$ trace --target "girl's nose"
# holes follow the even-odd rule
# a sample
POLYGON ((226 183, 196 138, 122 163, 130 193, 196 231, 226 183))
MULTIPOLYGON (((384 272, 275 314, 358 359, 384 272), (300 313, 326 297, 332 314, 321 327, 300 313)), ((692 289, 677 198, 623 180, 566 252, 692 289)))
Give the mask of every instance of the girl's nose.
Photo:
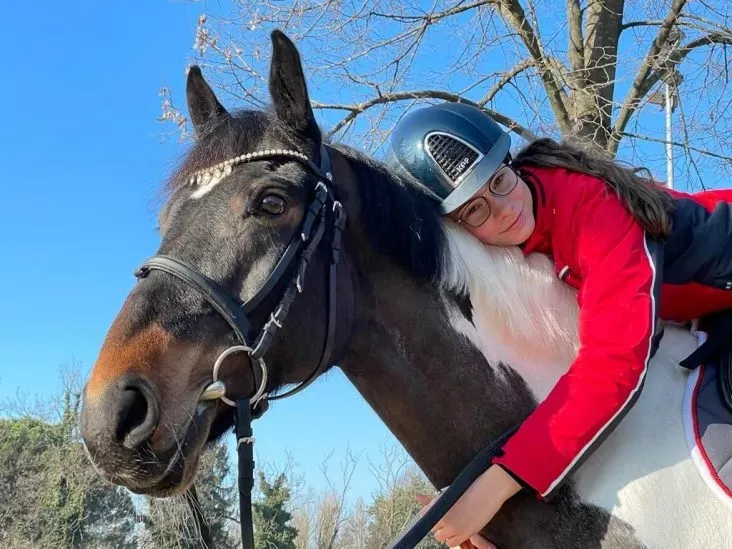
POLYGON ((491 206, 493 214, 497 220, 501 220, 508 216, 510 216, 512 211, 511 204, 511 200, 509 200, 504 197, 494 197, 491 206))

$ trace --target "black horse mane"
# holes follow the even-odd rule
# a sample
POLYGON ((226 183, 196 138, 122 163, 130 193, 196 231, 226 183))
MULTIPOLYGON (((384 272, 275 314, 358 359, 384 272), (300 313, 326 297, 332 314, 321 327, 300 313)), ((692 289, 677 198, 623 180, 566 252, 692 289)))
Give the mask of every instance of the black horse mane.
MULTIPOLYGON (((439 277, 445 256, 446 238, 437 205, 409 174, 395 172, 384 164, 344 144, 331 145, 344 155, 357 175, 361 207, 359 219, 374 249, 408 270, 419 279, 432 282, 439 277)), ((165 190, 169 196, 187 184, 190 174, 241 154, 269 147, 268 138, 293 142, 298 142, 272 112, 243 110, 211 125, 200 134, 174 174, 166 183, 165 190)))
POLYGON ((442 272, 442 265, 446 255, 446 237, 436 202, 426 193, 412 177, 392 169, 387 165, 343 144, 337 144, 333 146, 348 159, 357 176, 361 206, 360 222, 364 227, 374 249, 410 271, 417 278, 428 281, 435 281, 442 272))

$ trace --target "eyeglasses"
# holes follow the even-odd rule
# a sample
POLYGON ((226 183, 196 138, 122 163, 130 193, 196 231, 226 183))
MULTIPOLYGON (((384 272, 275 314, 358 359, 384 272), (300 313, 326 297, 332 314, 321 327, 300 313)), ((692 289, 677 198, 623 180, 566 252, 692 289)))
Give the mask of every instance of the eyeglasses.
MULTIPOLYGON (((457 222, 459 225, 463 223, 474 228, 480 227, 484 223, 490 218, 492 212, 489 202, 483 195, 479 195, 469 201, 462 211, 460 217, 457 222)), ((489 192, 495 196, 502 197, 509 195, 516 187, 518 183, 518 176, 514 170, 509 166, 504 165, 497 170, 491 177, 486 185, 478 192, 482 192, 487 187, 489 192)))

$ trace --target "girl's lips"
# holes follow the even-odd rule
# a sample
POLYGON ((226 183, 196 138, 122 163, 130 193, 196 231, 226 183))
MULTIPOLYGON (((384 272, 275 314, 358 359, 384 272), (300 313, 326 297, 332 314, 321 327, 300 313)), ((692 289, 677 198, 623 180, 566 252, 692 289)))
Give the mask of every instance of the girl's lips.
POLYGON ((524 212, 524 208, 522 208, 520 212, 512 224, 502 232, 504 233, 508 232, 511 230, 517 225, 522 218, 524 212))

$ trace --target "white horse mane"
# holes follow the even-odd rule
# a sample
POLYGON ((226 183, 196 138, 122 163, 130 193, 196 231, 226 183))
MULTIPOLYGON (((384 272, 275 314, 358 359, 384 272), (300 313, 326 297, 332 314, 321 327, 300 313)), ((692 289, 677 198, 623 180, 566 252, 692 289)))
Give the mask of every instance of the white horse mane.
POLYGON ((541 253, 525 256, 518 248, 487 246, 449 220, 443 220, 448 242, 448 255, 441 282, 444 290, 469 295, 473 309, 473 321, 472 325, 454 306, 447 309, 452 325, 481 350, 491 364, 503 362, 518 368, 541 399, 550 388, 559 374, 557 366, 564 372, 578 350, 578 310, 575 291, 557 278, 551 260, 541 253), (545 371, 549 363, 555 365, 551 372, 545 371))

